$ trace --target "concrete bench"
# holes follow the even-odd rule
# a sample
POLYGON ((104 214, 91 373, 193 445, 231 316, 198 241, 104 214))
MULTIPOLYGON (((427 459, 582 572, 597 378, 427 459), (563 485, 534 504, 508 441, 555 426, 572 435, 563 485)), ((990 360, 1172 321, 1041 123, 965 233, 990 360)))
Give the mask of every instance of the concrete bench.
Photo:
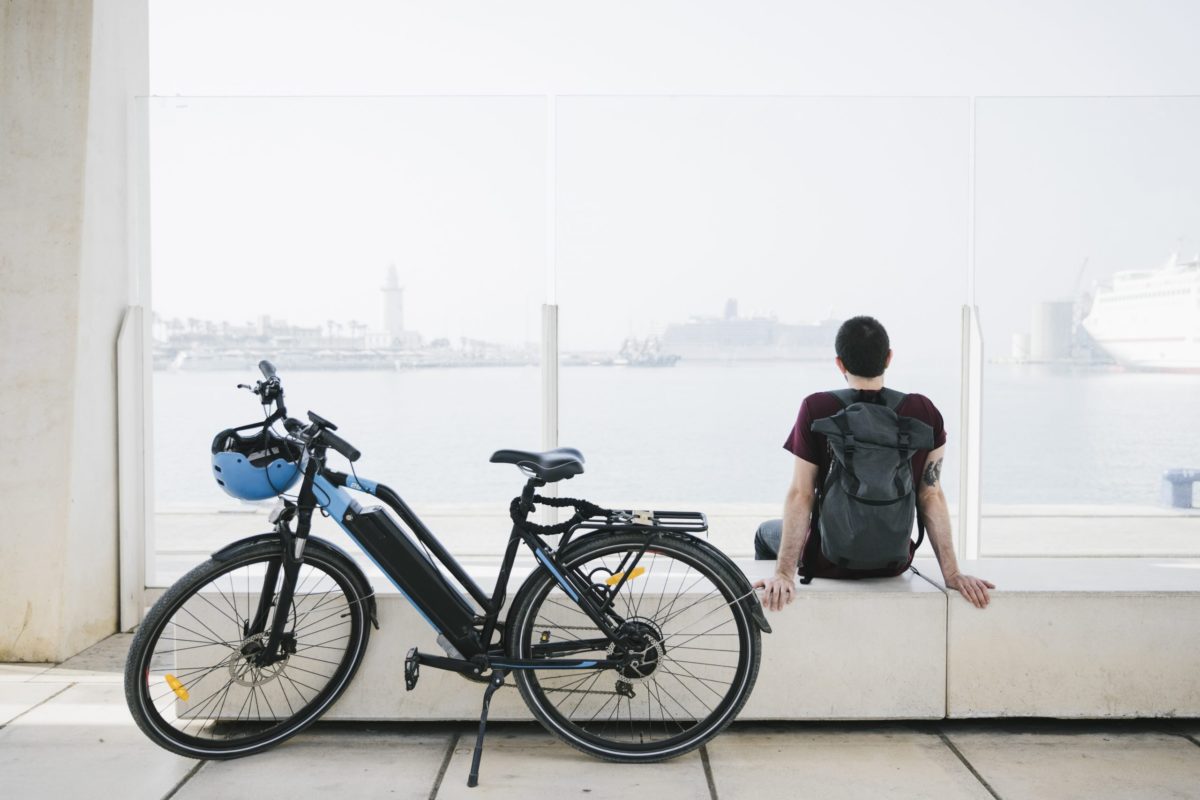
MULTIPOLYGON (((783 612, 768 615, 775 633, 763 636, 763 658, 756 687, 739 719, 939 719, 945 716, 946 595, 934 585, 909 573, 901 578, 847 582, 820 580, 799 588, 797 600, 783 612)), ((443 671, 425 668, 415 691, 405 692, 401 667, 407 650, 414 645, 427 652, 438 653, 434 632, 400 595, 391 593, 382 575, 371 576, 379 595, 380 631, 375 631, 359 674, 327 718, 350 720, 477 720, 484 687, 443 671)), ((514 720, 530 718, 514 687, 496 694, 489 716, 494 719, 514 720)), ((770 574, 774 562, 737 561, 751 581, 770 574)), ((475 567, 478 582, 489 588, 496 578, 494 569, 475 567)), ((515 571, 511 586, 518 586, 527 569, 515 571)))
MULTIPOLYGON (((947 596, 947 716, 952 717, 1021 717, 1094 718, 1200 716, 1200 561, 1185 559, 986 559, 962 563, 962 571, 990 579, 998 586, 989 609, 980 612, 954 591, 947 596)), ((940 585, 940 573, 931 562, 917 568, 940 585)))
MULTIPOLYGON (((798 588, 795 602, 769 617, 775 633, 763 636, 763 655, 756 687, 739 718, 754 720, 840 720, 1029 717, 1086 718, 1200 716, 1200 559, 1080 559, 1024 558, 963 562, 964 571, 990 579, 999 586, 988 609, 977 610, 956 592, 945 592, 933 560, 918 560, 919 577, 911 572, 896 578, 849 581, 818 580, 798 588)), ((438 654, 435 632, 371 564, 368 573, 378 593, 379 623, 357 677, 326 718, 348 720, 477 720, 484 688, 451 673, 425 668, 414 692, 404 690, 403 660, 410 647, 438 654)), ((515 688, 497 693, 490 712, 493 719, 521 720, 530 718, 515 688)), ((465 559, 464 563, 483 587, 495 581, 495 559, 465 559)), ((774 563, 740 559, 736 562, 752 581, 770 574, 774 563)), ((533 565, 525 558, 515 567, 511 586, 518 587, 533 565)))

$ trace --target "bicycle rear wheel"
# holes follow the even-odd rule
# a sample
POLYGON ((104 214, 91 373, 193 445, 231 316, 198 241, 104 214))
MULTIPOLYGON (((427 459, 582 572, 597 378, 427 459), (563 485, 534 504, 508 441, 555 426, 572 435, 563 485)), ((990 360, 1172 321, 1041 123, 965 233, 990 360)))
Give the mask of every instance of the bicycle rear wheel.
POLYGON ((272 599, 264 630, 270 632, 282 579, 280 543, 266 540, 227 560, 207 560, 170 587, 148 613, 132 643, 125 669, 126 702, 139 726, 154 741, 171 752, 198 758, 232 758, 260 752, 298 733, 318 718, 344 691, 363 657, 369 636, 368 591, 355 565, 340 553, 311 539, 297 580, 282 643, 283 659, 268 666, 256 666, 252 656, 264 647, 267 633, 249 633, 261 595, 272 599), (275 573, 272 586, 266 579, 275 573))
POLYGON ((636 653, 637 661, 620 668, 540 669, 516 671, 516 683, 531 712, 547 729, 574 747, 595 756, 616 761, 657 761, 686 753, 714 737, 731 722, 751 694, 760 663, 761 633, 739 600, 738 585, 722 563, 684 538, 662 537, 632 567, 634 556, 646 546, 645 533, 590 536, 567 548, 561 556, 564 567, 588 578, 596 597, 605 596, 627 570, 630 574, 613 599, 613 610, 621 619, 618 629, 628 644, 601 648, 587 641, 604 637, 595 624, 563 590, 545 568, 535 571, 518 592, 508 625, 507 652, 513 658, 535 658, 537 644, 581 642, 579 647, 557 653, 558 657, 609 659, 636 653))

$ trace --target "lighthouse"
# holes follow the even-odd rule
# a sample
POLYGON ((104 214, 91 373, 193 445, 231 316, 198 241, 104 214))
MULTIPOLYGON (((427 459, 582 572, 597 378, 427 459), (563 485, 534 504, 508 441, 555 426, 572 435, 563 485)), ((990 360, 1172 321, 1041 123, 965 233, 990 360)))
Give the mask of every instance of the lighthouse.
POLYGON ((404 309, 403 305, 404 289, 399 285, 397 269, 393 263, 388 268, 385 283, 381 289, 383 297, 383 331, 390 340, 389 345, 403 345, 406 339, 404 325, 404 309))

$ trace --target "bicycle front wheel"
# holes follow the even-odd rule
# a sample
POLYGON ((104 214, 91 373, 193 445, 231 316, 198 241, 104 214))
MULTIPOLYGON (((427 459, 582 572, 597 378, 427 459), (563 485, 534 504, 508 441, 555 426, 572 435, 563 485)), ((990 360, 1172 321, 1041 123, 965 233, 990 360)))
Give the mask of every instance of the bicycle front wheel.
POLYGON ((170 587, 148 613, 132 643, 126 665, 125 686, 128 706, 140 728, 161 747, 182 755, 210 759, 232 758, 260 752, 303 730, 323 713, 346 688, 365 652, 369 633, 368 592, 357 568, 346 557, 311 540, 298 576, 281 643, 281 660, 262 667, 254 658, 263 648, 278 608, 278 594, 283 582, 279 542, 262 542, 227 560, 207 560, 170 587), (260 607, 266 607, 265 633, 252 633, 260 607))
POLYGON ((718 734, 732 721, 753 690, 760 662, 761 634, 740 600, 737 583, 724 564, 684 538, 663 537, 647 549, 645 534, 594 535, 568 547, 561 556, 565 568, 587 578, 594 597, 610 601, 622 646, 598 646, 599 628, 544 567, 534 572, 518 592, 509 621, 507 647, 510 657, 539 658, 538 645, 556 644, 560 657, 610 659, 635 655, 622 668, 549 668, 516 671, 516 682, 530 711, 547 729, 577 749, 605 759, 631 762, 664 760, 693 750, 718 734))

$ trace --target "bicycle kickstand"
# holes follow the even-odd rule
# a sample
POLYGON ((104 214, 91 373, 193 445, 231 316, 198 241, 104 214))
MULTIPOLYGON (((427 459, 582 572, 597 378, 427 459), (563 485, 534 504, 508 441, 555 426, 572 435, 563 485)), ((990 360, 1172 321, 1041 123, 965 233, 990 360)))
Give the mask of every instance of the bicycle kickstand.
POLYGON ((468 778, 467 785, 472 788, 478 786, 478 775, 490 703, 492 696, 504 683, 506 673, 502 670, 494 670, 493 675, 484 694, 478 734, 472 758, 471 768, 468 778))

